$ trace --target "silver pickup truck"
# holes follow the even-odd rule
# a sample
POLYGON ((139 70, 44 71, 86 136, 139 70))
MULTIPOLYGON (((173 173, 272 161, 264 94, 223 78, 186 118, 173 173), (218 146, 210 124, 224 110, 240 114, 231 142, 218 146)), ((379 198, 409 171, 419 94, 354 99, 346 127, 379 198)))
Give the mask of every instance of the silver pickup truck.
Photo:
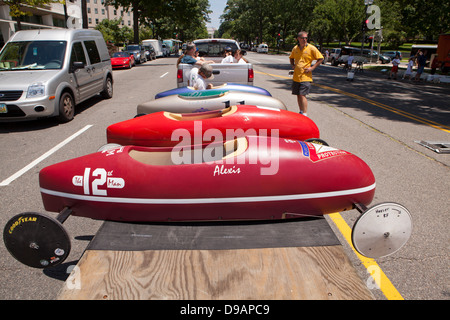
MULTIPOLYGON (((216 86, 226 83, 236 83, 248 85, 253 85, 254 74, 252 64, 250 63, 243 64, 239 63, 221 63, 225 48, 229 47, 233 50, 240 49, 239 45, 235 40, 225 39, 201 39, 193 41, 199 51, 199 55, 204 57, 207 60, 211 60, 216 63, 212 63, 214 79, 206 81, 216 86)), ((194 66, 180 63, 178 66, 177 75, 177 87, 183 87, 188 86, 189 73, 194 66)))

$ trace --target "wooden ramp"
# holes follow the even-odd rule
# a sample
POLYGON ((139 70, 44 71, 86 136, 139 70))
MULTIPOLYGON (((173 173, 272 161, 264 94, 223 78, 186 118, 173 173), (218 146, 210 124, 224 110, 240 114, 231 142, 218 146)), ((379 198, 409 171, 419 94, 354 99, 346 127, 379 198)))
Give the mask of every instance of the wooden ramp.
POLYGON ((60 293, 59 299, 143 299, 198 300, 234 300, 345 299, 374 299, 358 275, 325 219, 312 219, 265 223, 237 223, 141 224, 105 222, 88 247, 60 293))

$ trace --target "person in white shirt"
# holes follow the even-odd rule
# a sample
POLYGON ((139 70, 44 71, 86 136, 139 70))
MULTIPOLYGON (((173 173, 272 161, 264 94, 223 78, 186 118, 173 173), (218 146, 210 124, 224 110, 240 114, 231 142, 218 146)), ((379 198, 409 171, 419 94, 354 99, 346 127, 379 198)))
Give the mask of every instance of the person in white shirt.
POLYGON ((238 49, 238 50, 235 51, 233 55, 234 57, 233 63, 237 63, 244 64, 249 62, 243 57, 245 53, 245 52, 242 51, 238 49))
POLYGON ((198 75, 195 81, 192 85, 193 86, 195 90, 204 90, 213 88, 212 84, 208 84, 207 86, 205 80, 210 80, 214 79, 212 66, 209 64, 203 64, 198 70, 198 75))
POLYGON ((225 48, 225 57, 226 58, 222 59, 221 63, 223 64, 224 63, 233 63, 233 58, 232 51, 230 47, 226 47, 228 48, 225 48))
POLYGON ((395 77, 394 79, 396 80, 397 78, 398 67, 400 63, 399 55, 397 54, 395 58, 392 61, 393 66, 390 72, 388 79, 392 79, 391 78, 394 73, 395 77))
POLYGON ((406 70, 402 78, 403 79, 407 78, 408 76, 410 81, 412 77, 412 71, 414 64, 414 56, 411 56, 408 62, 408 65, 406 70))
POLYGON ((198 74, 199 68, 195 66, 194 65, 189 74, 188 82, 188 86, 194 87, 193 86, 196 81, 198 77, 198 74))
POLYGON ((350 52, 349 55, 347 62, 347 67, 349 71, 352 69, 352 65, 354 60, 354 57, 352 52, 350 52))

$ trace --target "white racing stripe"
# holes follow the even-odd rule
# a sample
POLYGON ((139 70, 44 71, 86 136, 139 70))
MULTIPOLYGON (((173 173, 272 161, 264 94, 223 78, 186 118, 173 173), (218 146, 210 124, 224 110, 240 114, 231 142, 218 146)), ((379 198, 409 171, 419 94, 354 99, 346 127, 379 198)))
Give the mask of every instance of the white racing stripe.
POLYGON ((268 196, 242 197, 218 198, 203 198, 181 199, 155 199, 133 198, 105 197, 81 195, 73 194, 50 190, 43 188, 40 189, 42 193, 50 195, 78 200, 113 203, 144 204, 208 204, 231 203, 254 202, 284 201, 336 197, 363 193, 375 189, 376 183, 375 184, 362 188, 330 192, 290 195, 268 196))
POLYGON ((89 129, 93 125, 88 125, 83 128, 60 143, 26 166, 8 178, 0 182, 0 186, 6 186, 10 184, 10 183, 21 176, 39 163, 51 155, 84 132, 89 129))

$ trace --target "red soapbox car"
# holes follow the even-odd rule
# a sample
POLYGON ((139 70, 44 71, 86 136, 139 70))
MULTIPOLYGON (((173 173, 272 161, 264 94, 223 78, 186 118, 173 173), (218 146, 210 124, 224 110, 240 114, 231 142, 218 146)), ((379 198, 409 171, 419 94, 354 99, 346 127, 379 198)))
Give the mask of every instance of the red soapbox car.
POLYGON ((248 220, 267 220, 318 216, 357 208, 362 214, 353 228, 353 241, 357 250, 366 256, 380 256, 392 254, 405 244, 411 232, 411 221, 409 212, 402 206, 394 203, 385 203, 366 209, 373 199, 375 191, 375 179, 370 168, 363 160, 348 152, 323 145, 283 138, 264 136, 246 136, 227 141, 218 141, 208 144, 165 147, 121 146, 52 165, 42 169, 39 174, 40 189, 45 210, 60 213, 56 219, 40 213, 23 213, 12 218, 5 227, 4 238, 6 247, 15 258, 28 266, 43 268, 61 263, 67 258, 70 250, 70 240, 62 224, 71 215, 103 220, 138 222, 173 221, 248 220))
POLYGON ((148 146, 155 147, 165 147, 183 144, 195 144, 211 142, 215 140, 227 140, 237 137, 248 135, 277 135, 282 138, 311 141, 326 145, 325 141, 321 140, 318 127, 310 118, 290 111, 258 106, 242 105, 235 105, 221 110, 209 111, 198 113, 171 113, 162 111, 138 117, 111 125, 107 129, 107 144, 148 146))

